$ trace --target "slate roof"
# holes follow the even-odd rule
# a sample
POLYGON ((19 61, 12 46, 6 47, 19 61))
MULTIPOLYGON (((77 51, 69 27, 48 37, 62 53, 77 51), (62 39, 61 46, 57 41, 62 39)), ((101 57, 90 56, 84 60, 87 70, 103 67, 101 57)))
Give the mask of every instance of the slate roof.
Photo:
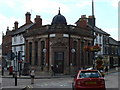
POLYGON ((29 28, 36 23, 32 23, 27 25, 25 24, 17 29, 14 33, 13 35, 19 34, 25 32, 25 30, 29 28))
MULTIPOLYGON (((109 34, 96 26, 94 27, 94 31, 102 34, 110 36, 110 34, 109 34)), ((88 24, 88 25, 92 30, 92 26, 88 24)))
POLYGON ((111 37, 109 37, 109 44, 112 45, 120 45, 118 41, 117 41, 111 37))

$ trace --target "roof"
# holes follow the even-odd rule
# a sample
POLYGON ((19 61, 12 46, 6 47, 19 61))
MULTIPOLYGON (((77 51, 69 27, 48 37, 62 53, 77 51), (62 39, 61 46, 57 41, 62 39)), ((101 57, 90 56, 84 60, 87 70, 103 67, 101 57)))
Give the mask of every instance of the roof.
POLYGON ((2 49, 2 45, 0 45, 0 49, 2 49))
POLYGON ((111 37, 109 37, 109 44, 114 45, 120 45, 118 41, 117 41, 111 37))
POLYGON ((110 36, 108 35, 111 35, 101 29, 95 26, 94 29, 95 31, 102 34, 106 35, 110 36))
MULTIPOLYGON (((94 27, 94 32, 95 32, 106 35, 110 36, 110 34, 109 34, 96 26, 94 27)), ((92 28, 93 28, 92 26, 88 24, 89 27, 92 28)))
POLYGON ((81 28, 78 28, 74 26, 74 27, 70 25, 58 24, 56 25, 49 25, 49 27, 47 30, 46 26, 42 26, 41 28, 34 30, 34 32, 28 32, 27 34, 27 32, 23 35, 26 37, 34 36, 38 35, 42 35, 56 33, 61 33, 68 34, 77 35, 89 37, 92 37, 91 31, 89 30, 85 30, 81 28))
POLYGON ((25 32, 25 30, 29 28, 33 25, 35 24, 33 23, 29 24, 25 25, 27 24, 25 24, 17 29, 14 33, 13 35, 19 34, 25 32))
POLYGON ((57 15, 53 17, 51 25, 52 24, 67 24, 66 19, 62 14, 61 16, 60 9, 58 14, 59 15, 57 15))

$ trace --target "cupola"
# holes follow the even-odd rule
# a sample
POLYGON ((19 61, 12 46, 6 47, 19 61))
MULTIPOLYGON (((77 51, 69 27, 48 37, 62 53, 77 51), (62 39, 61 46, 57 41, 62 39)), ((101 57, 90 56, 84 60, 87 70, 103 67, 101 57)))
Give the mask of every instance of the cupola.
POLYGON ((58 15, 54 16, 52 20, 52 24, 51 22, 52 26, 54 24, 63 24, 67 25, 66 19, 62 14, 61 16, 60 9, 59 7, 58 15))

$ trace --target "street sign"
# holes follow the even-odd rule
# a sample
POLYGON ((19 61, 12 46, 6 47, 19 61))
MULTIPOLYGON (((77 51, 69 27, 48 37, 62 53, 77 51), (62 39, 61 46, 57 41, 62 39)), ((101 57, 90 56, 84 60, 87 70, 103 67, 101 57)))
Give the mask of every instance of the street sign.
POLYGON ((15 56, 15 55, 11 50, 7 55, 7 59, 10 60, 14 60, 15 56))

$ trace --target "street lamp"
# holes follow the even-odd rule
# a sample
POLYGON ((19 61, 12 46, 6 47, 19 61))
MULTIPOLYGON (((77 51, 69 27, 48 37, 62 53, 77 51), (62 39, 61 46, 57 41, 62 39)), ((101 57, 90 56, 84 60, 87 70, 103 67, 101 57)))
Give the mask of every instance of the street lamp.
POLYGON ((73 63, 73 58, 74 60, 73 54, 77 51, 73 48, 70 50, 72 54, 72 60, 70 62, 70 68, 69 66, 70 70, 69 69, 70 74, 74 71, 71 71, 71 69, 74 70, 72 69, 73 63))
POLYGON ((72 51, 70 52, 75 53, 75 49, 74 48, 70 50, 72 51))
POLYGON ((45 48, 43 49, 44 57, 44 65, 47 65, 46 60, 46 56, 45 55, 47 51, 47 49, 45 48))
MULTIPOLYGON (((71 49, 72 54, 73 54, 77 51, 74 49, 75 48, 71 49)), ((72 61, 70 64, 70 66, 74 65, 71 63, 73 63, 72 61)), ((72 60, 73 62, 74 57, 73 56, 72 60)))

